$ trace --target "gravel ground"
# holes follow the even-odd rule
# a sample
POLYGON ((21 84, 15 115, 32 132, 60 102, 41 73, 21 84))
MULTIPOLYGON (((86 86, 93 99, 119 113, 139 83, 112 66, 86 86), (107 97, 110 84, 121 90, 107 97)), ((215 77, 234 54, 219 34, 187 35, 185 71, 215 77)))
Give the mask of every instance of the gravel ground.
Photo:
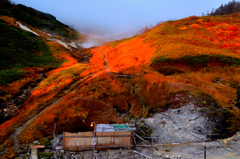
MULTIPOLYGON (((204 147, 206 146, 206 159, 240 159, 240 134, 236 134, 231 138, 220 140, 208 142, 195 143, 177 144, 168 144, 154 145, 160 150, 153 149, 153 158, 156 159, 204 159, 204 151, 205 151, 204 147)), ((137 147, 137 150, 116 149, 114 150, 98 151, 95 153, 92 151, 73 152, 61 150, 56 151, 52 150, 45 150, 45 153, 54 152, 54 155, 50 158, 54 159, 58 158, 69 159, 123 159, 132 159, 147 158, 146 156, 152 157, 152 147, 137 147)))

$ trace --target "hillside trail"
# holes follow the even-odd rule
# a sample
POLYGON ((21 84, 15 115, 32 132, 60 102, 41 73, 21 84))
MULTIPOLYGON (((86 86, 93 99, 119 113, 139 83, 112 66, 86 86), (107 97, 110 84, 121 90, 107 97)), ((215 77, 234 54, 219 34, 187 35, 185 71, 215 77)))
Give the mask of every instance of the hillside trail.
MULTIPOLYGON (((61 101, 62 100, 64 96, 62 97, 61 97, 52 102, 50 105, 45 108, 40 112, 27 121, 21 126, 15 129, 15 131, 11 134, 11 138, 12 136, 14 142, 13 149, 14 151, 18 153, 22 153, 23 151, 23 147, 20 145, 19 138, 20 135, 27 125, 31 123, 31 122, 37 118, 44 112, 48 109, 50 108, 61 101)), ((98 51, 101 52, 103 56, 102 60, 104 65, 104 70, 99 70, 94 73, 88 75, 81 79, 82 80, 77 81, 69 86, 68 89, 68 93, 64 94, 66 95, 73 91, 82 84, 83 84, 88 81, 100 75, 109 71, 110 70, 107 66, 108 63, 105 57, 105 55, 102 51, 98 51)))
MULTIPOLYGON (((41 111, 36 115, 34 116, 23 124, 23 125, 15 129, 15 131, 11 134, 11 138, 12 137, 14 142, 13 149, 15 151, 19 153, 20 153, 24 150, 23 149, 19 142, 19 137, 22 132, 28 124, 29 124, 34 120, 37 118, 44 112, 48 109, 50 108, 61 101, 62 100, 64 96, 63 96, 59 98, 54 101, 48 106, 41 111)), ((87 76, 82 79, 78 81, 78 86, 83 83, 85 82, 93 76, 91 75, 89 75, 87 76)), ((74 91, 75 88, 77 88, 77 86, 75 87, 70 91, 66 94, 66 95, 71 92, 74 91)), ((69 87, 71 88, 75 83, 74 83, 69 87)))
POLYGON ((57 103, 62 100, 63 97, 60 98, 55 101, 50 105, 44 109, 38 114, 30 119, 26 122, 20 127, 16 128, 14 132, 12 133, 11 137, 12 137, 14 142, 13 149, 15 151, 19 153, 21 153, 22 152, 21 147, 22 147, 19 142, 19 137, 21 133, 27 125, 37 118, 38 117, 46 110, 57 103))
POLYGON ((12 136, 14 142, 13 149, 14 151, 18 153, 22 153, 23 151, 23 147, 20 145, 19 138, 20 135, 27 125, 37 118, 44 112, 48 109, 50 108, 61 101, 65 95, 69 94, 70 93, 80 86, 80 85, 85 83, 88 81, 105 73, 119 76, 129 78, 129 75, 125 75, 116 73, 113 73, 128 67, 126 66, 115 68, 112 70, 106 65, 108 65, 108 61, 104 53, 98 49, 97 50, 103 55, 102 60, 104 67, 104 69, 100 69, 94 73, 91 73, 83 78, 73 83, 66 89, 64 90, 67 90, 67 93, 63 96, 59 98, 54 101, 41 111, 23 124, 23 125, 15 129, 15 131, 11 134, 11 138, 12 136), (114 72, 110 72, 113 71, 114 69, 114 72))

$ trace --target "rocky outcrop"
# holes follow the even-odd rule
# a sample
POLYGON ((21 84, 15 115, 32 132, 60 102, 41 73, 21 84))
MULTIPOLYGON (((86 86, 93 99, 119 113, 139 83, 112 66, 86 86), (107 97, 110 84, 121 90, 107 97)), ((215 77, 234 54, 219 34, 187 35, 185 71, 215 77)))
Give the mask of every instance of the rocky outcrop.
POLYGON ((41 81, 45 78, 44 74, 39 74, 39 80, 38 80, 35 82, 30 82, 25 85, 21 87, 21 91, 19 92, 11 98, 6 102, 4 103, 0 103, 0 124, 6 121, 19 114, 20 111, 23 104, 28 98, 31 94, 32 92, 35 88, 40 82, 41 81))
POLYGON ((189 93, 181 92, 171 96, 170 101, 171 101, 170 108, 166 111, 157 113, 152 117, 145 119, 145 124, 150 127, 154 132, 150 135, 153 137, 160 137, 157 141, 159 143, 185 143, 207 141, 213 139, 214 137, 219 138, 224 132, 224 110, 217 106, 215 102, 205 96, 200 97, 196 97, 189 93))

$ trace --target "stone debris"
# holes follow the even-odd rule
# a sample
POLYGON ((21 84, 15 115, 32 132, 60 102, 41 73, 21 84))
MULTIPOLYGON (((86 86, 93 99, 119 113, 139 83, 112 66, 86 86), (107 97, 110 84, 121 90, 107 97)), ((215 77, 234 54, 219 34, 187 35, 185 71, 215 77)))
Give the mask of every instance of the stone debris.
MULTIPOLYGON (((55 151, 53 156, 51 156, 51 159, 56 159, 60 158, 67 159, 105 159, 152 159, 152 157, 148 153, 149 157, 146 157, 137 153, 136 153, 132 150, 119 149, 115 149, 116 150, 95 151, 97 152, 92 151, 74 152, 60 150, 57 152, 55 151)), ((153 159, 184 159, 183 157, 179 156, 160 155, 154 155, 153 159)), ((49 153, 49 151, 45 152, 48 153, 49 153)))
MULTIPOLYGON (((32 92, 39 83, 39 81, 35 83, 32 82, 25 85, 18 94, 11 98, 5 103, 2 104, 0 108, 0 124, 8 120, 17 115, 20 111, 21 107, 23 104, 28 98, 31 94, 32 92)), ((38 74, 41 76, 41 80, 40 81, 44 79, 45 78, 43 74, 38 74)))
POLYGON ((213 104, 209 102, 211 105, 208 107, 206 107, 202 99, 199 105, 199 99, 192 97, 190 99, 190 95, 185 95, 184 97, 180 95, 176 94, 172 101, 173 103, 167 111, 163 112, 155 113, 153 117, 150 117, 144 120, 145 125, 153 130, 152 137, 159 137, 158 142, 159 144, 170 143, 187 143, 207 141, 212 139, 215 134, 222 134, 223 126, 222 124, 224 120, 220 115, 216 116, 223 111, 212 106, 213 104), (212 115, 212 112, 214 112, 215 116, 212 115), (186 102, 187 100, 191 101, 186 102))

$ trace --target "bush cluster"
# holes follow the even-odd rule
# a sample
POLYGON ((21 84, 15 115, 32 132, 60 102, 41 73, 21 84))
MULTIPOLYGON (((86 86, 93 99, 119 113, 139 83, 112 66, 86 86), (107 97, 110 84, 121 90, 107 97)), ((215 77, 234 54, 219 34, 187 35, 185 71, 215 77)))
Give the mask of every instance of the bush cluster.
POLYGON ((52 53, 44 41, 41 40, 41 38, 37 37, 33 34, 29 32, 20 30, 20 29, 9 26, 4 22, 0 20, 0 56, 1 60, 0 67, 0 84, 6 85, 20 78, 25 73, 21 70, 26 67, 49 66, 58 66, 60 61, 57 61, 52 55, 52 53))

